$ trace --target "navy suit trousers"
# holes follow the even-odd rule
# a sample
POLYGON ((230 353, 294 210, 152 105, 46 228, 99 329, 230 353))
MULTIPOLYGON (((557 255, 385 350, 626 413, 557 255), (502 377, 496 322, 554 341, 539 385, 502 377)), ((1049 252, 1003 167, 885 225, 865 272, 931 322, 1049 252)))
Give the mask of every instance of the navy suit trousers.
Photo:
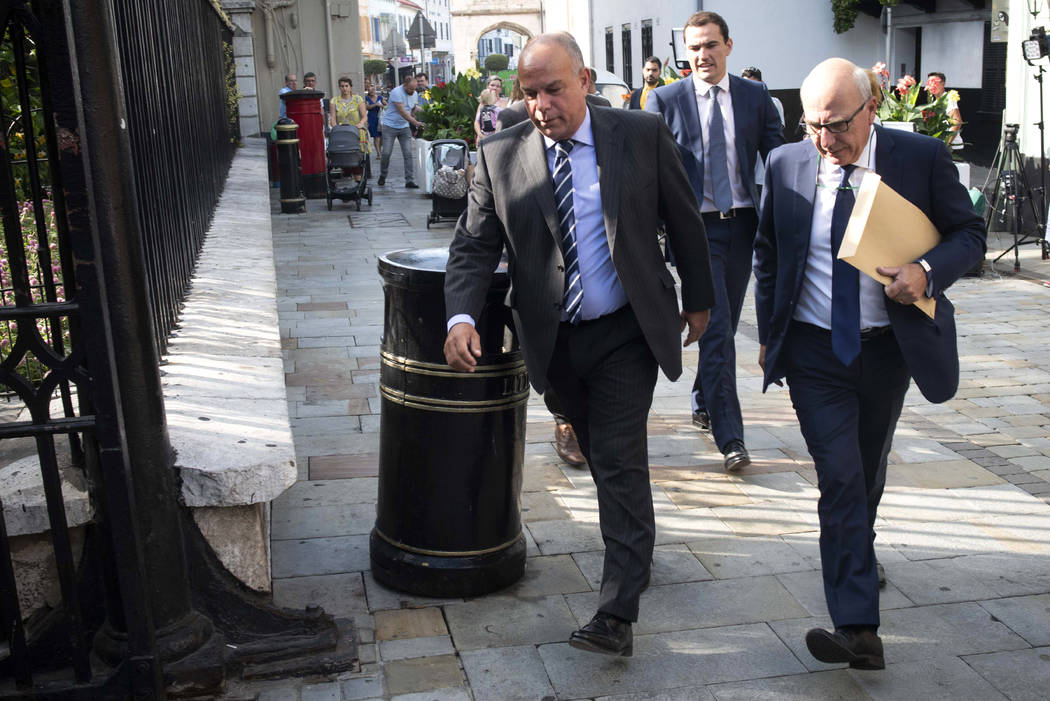
POLYGON ((818 475, 821 561, 825 593, 831 619, 836 627, 848 625, 879 625, 878 587, 873 542, 876 512, 885 484, 887 458, 910 379, 903 357, 892 331, 863 342, 860 355, 849 367, 843 365, 832 352, 830 331, 808 324, 793 322, 786 336, 782 353, 791 399, 818 475))
POLYGON ((756 210, 745 209, 731 219, 721 220, 716 216, 705 215, 704 220, 710 252, 715 301, 707 328, 700 341, 698 370, 693 389, 699 409, 705 409, 710 417, 713 437, 719 449, 723 450, 731 440, 743 440, 742 415, 737 391, 735 337, 752 268, 753 245, 758 223, 756 210))
POLYGON ((576 434, 596 484, 600 526, 605 548, 605 554, 598 610, 631 621, 637 620, 640 595, 649 577, 655 538, 655 523, 648 467, 647 422, 657 376, 657 364, 630 305, 614 313, 576 326, 562 322, 547 375, 576 434))

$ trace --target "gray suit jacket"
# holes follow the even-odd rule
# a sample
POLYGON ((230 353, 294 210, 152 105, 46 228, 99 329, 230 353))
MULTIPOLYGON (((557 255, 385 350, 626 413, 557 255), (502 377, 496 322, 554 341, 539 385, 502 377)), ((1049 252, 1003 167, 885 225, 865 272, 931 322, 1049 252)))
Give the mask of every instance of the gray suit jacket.
MULTIPOLYGON (((590 108, 605 228, 616 271, 655 359, 668 377, 675 380, 681 373, 681 326, 674 280, 667 267, 656 233, 661 220, 664 224, 682 282, 683 308, 694 313, 713 307, 714 297, 705 229, 676 146, 666 125, 656 115, 612 109, 590 108)), ((564 287, 564 263, 559 242, 561 234, 543 137, 531 122, 523 122, 486 138, 481 144, 467 208, 457 225, 446 270, 445 295, 447 317, 463 313, 479 318, 492 273, 506 247, 512 288, 508 297, 533 386, 543 392, 559 325, 564 287)))

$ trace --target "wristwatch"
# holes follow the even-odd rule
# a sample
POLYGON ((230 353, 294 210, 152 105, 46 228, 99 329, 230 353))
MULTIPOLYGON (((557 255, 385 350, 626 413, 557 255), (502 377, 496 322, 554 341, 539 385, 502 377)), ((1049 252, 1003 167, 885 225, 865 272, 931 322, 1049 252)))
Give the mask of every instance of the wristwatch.
POLYGON ((926 296, 932 298, 933 291, 932 268, 925 258, 921 258, 916 261, 925 271, 927 280, 926 291, 926 296))

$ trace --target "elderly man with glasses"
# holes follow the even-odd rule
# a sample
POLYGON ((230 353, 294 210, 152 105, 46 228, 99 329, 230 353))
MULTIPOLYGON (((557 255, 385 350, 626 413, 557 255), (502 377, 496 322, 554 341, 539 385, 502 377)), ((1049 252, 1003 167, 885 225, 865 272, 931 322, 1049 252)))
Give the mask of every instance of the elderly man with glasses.
POLYGON ((943 402, 954 396, 960 376, 952 307, 942 292, 984 256, 986 233, 982 218, 975 213, 945 144, 930 137, 873 126, 875 106, 866 72, 845 59, 828 59, 813 69, 802 85, 803 127, 810 138, 774 150, 768 160, 755 253, 756 303, 764 387, 786 378, 795 410, 818 476, 821 559, 825 594, 834 630, 812 629, 806 635, 807 648, 817 660, 864 669, 883 669, 884 659, 879 627, 879 587, 872 531, 885 481, 888 452, 911 378, 928 401, 943 402), (854 192, 868 171, 922 210, 941 234, 941 242, 918 260, 899 267, 880 267, 878 272, 893 282, 884 286, 836 257, 854 203, 854 192), (932 321, 912 303, 925 295, 936 299, 936 316, 932 321))

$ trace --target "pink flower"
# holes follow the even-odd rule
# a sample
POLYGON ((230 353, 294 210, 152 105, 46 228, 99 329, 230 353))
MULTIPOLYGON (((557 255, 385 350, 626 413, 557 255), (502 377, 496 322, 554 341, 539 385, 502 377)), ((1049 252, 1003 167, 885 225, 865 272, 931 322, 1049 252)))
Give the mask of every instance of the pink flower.
POLYGON ((871 69, 873 73, 884 78, 889 78, 889 72, 886 63, 880 61, 873 65, 871 69))
POLYGON ((899 93, 907 92, 910 88, 916 84, 916 80, 910 75, 905 75, 899 79, 897 83, 896 88, 899 93))

